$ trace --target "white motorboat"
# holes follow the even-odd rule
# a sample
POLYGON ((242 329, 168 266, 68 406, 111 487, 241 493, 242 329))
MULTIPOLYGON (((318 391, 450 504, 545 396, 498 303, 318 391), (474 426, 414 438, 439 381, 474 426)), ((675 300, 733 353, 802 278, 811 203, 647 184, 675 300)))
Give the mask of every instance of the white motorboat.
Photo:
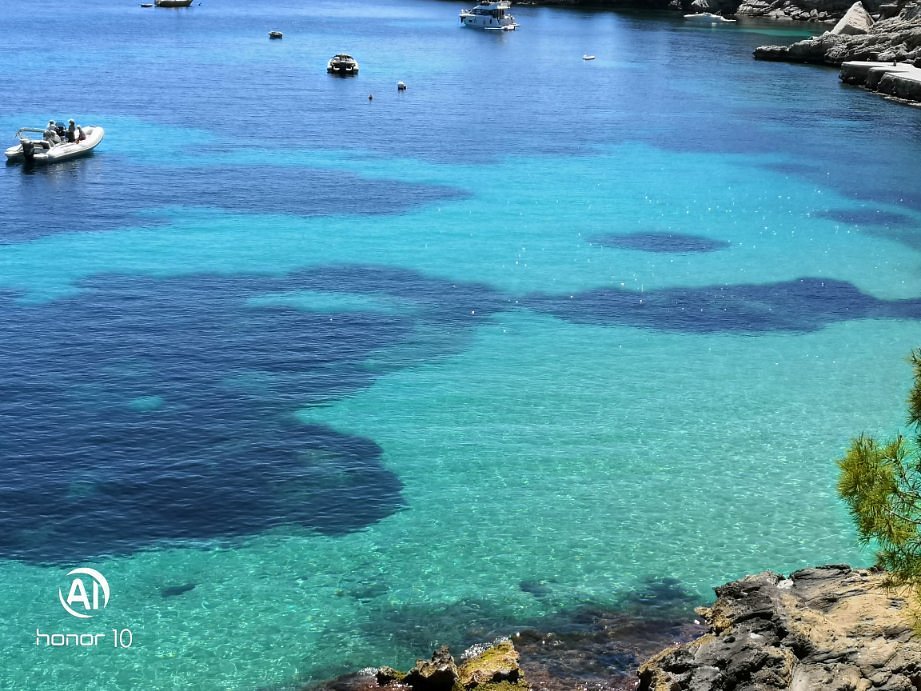
POLYGON ((460 15, 461 25, 491 31, 506 31, 515 30, 519 27, 513 16, 506 13, 510 9, 511 3, 507 0, 481 0, 478 5, 468 10, 461 10, 460 15))
POLYGON ((730 22, 734 22, 737 20, 726 18, 718 14, 702 12, 703 13, 685 14, 684 19, 697 23, 708 24, 730 22))
POLYGON ((6 149, 5 154, 8 161, 13 162, 21 161, 27 163, 50 163, 68 160, 89 154, 102 141, 104 134, 104 129, 99 126, 80 127, 85 138, 74 142, 63 141, 56 143, 45 137, 46 130, 38 128, 21 128, 16 132, 19 143, 6 149), (29 136, 37 133, 37 137, 29 136))
POLYGON ((336 54, 328 61, 327 68, 327 73, 343 76, 356 75, 359 71, 359 64, 353 57, 347 54, 336 54))

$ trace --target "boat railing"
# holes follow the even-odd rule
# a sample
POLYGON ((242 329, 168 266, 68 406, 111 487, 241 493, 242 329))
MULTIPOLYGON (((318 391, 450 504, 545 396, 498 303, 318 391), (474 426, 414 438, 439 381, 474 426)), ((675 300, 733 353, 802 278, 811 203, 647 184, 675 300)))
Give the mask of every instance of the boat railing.
POLYGON ((22 133, 27 132, 32 133, 36 133, 42 135, 44 134, 45 130, 40 128, 24 127, 17 130, 17 138, 23 139, 22 133))

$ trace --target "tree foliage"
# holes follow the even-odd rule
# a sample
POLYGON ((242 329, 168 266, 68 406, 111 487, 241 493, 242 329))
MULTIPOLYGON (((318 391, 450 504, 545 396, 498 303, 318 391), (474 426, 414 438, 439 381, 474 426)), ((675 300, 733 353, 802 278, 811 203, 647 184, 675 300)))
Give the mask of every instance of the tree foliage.
POLYGON ((914 384, 908 399, 908 426, 916 435, 913 441, 901 435, 886 443, 880 443, 864 434, 853 441, 845 457, 838 461, 841 472, 838 485, 839 493, 848 505, 862 543, 877 545, 877 564, 885 569, 895 582, 908 584, 921 588, 921 349, 913 351, 909 359, 914 370, 914 384))

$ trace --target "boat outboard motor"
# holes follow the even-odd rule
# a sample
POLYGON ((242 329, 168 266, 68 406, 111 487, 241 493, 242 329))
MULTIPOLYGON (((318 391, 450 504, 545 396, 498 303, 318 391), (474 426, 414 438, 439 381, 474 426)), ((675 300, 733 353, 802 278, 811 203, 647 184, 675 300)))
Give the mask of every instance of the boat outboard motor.
POLYGON ((29 139, 22 139, 21 143, 23 154, 25 160, 29 161, 33 160, 35 151, 35 142, 29 139))

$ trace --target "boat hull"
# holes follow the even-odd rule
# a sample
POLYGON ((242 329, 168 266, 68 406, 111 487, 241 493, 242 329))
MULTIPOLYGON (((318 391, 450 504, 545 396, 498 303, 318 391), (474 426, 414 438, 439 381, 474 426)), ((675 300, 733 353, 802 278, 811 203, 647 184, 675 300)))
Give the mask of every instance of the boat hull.
POLYGON ((188 7, 192 5, 193 0, 155 0, 155 4, 157 7, 174 8, 188 7))
POLYGON ((39 164, 47 164, 65 161, 84 156, 92 152, 104 137, 104 128, 97 126, 90 126, 83 128, 86 139, 80 142, 58 144, 46 150, 36 150, 32 156, 27 157, 24 152, 22 143, 6 149, 5 154, 8 162, 25 162, 39 164))
POLYGON ((516 30, 518 26, 513 16, 508 12, 511 6, 510 0, 481 0, 474 8, 462 10, 459 16, 462 26, 490 31, 507 31, 516 30))
POLYGON ((350 76, 357 75, 359 71, 359 64, 354 58, 346 54, 338 54, 330 59, 327 64, 327 73, 340 76, 350 76))
POLYGON ((470 16, 461 15, 462 26, 489 31, 510 31, 515 30, 519 27, 513 20, 506 22, 488 17, 484 17, 480 15, 468 15, 470 16))
POLYGON ((726 23, 734 23, 735 19, 729 19, 722 16, 710 13, 697 13, 695 14, 685 14, 684 19, 691 22, 703 24, 726 23))

